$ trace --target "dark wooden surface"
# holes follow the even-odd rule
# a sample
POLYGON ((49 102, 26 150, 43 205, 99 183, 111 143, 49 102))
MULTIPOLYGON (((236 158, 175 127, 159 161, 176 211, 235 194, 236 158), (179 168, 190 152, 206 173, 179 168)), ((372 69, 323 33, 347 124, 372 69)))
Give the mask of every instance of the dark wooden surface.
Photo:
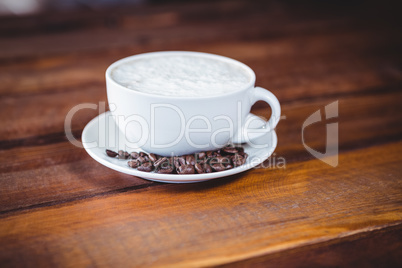
MULTIPOLYGON (((164 4, 94 11, 80 11, 15 18, 0 18, 0 265, 4 267, 27 267, 158 266, 187 267, 201 266, 268 267, 360 266, 391 267, 402 266, 402 108, 402 47, 400 9, 395 3, 353 1, 346 3, 311 1, 300 3, 293 1, 226 1, 164 4), (115 60, 133 54, 160 50, 184 50, 210 52, 238 59, 256 70, 257 85, 270 89, 279 99, 285 116, 277 128, 279 142, 274 156, 286 158, 286 169, 265 168, 255 169, 238 175, 197 184, 179 185, 152 182, 113 171, 97 163, 82 150, 67 142, 64 131, 64 119, 68 111, 78 103, 106 101, 104 70, 115 60), (308 115, 339 99, 339 117, 330 122, 339 122, 339 165, 334 168, 316 159, 305 150, 301 141, 301 128, 308 115)), ((306 131, 306 144, 318 150, 325 150, 325 121, 311 126, 306 131)), ((73 118, 73 132, 79 138, 83 128, 99 112, 85 109, 73 118)), ((253 108, 254 113, 265 117, 265 104, 257 103, 253 108)))

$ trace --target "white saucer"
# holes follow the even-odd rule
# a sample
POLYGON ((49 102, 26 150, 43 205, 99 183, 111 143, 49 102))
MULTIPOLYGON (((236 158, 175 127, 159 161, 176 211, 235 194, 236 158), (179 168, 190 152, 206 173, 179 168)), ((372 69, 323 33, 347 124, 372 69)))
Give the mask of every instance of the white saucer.
MULTIPOLYGON (((98 116, 89 122, 84 129, 82 135, 82 142, 85 149, 91 157, 103 165, 120 172, 140 177, 146 179, 154 181, 172 183, 187 183, 204 181, 236 174, 252 168, 258 165, 268 158, 274 151, 277 145, 277 136, 275 131, 268 132, 262 136, 253 140, 253 144, 243 144, 245 151, 248 155, 248 159, 244 165, 235 168, 220 172, 199 174, 177 175, 179 174, 163 174, 142 172, 132 168, 127 165, 128 160, 120 160, 116 158, 108 157, 105 152, 106 148, 117 152, 120 149, 130 151, 141 151, 141 149, 131 149, 126 146, 127 143, 123 134, 118 129, 109 111, 98 116)), ((256 116, 252 115, 255 119, 251 125, 252 128, 258 128, 266 123, 256 116)))

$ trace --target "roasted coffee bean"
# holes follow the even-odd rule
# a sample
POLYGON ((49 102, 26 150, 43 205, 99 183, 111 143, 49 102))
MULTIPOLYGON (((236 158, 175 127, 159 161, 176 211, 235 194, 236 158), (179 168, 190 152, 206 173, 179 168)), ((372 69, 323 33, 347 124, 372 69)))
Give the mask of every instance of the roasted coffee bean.
POLYGON ((209 160, 210 159, 206 157, 206 154, 204 158, 198 158, 196 155, 195 162, 196 163, 198 163, 203 164, 208 162, 209 160))
POLYGON ((211 165, 212 169, 217 172, 224 171, 225 169, 225 167, 221 164, 215 164, 211 165))
POLYGON ((212 159, 211 158, 210 164, 213 170, 218 171, 222 171, 226 169, 228 169, 231 167, 232 167, 231 160, 227 157, 222 156, 218 156, 212 159))
POLYGON ((220 164, 220 162, 218 158, 216 157, 214 157, 210 159, 209 163, 211 166, 216 164, 220 164))
POLYGON ((234 156, 232 160, 234 165, 234 167, 236 167, 242 165, 243 158, 244 157, 238 154, 237 154, 235 155, 234 156))
POLYGON ((195 159, 194 155, 187 155, 185 159, 186 159, 186 164, 189 165, 194 165, 195 163, 195 159))
POLYGON ((155 162, 158 158, 156 157, 158 156, 152 153, 150 153, 149 156, 150 161, 155 162))
POLYGON ((235 166, 231 165, 233 164, 229 164, 225 166, 225 168, 226 170, 231 169, 235 166))
POLYGON ((206 153, 205 152, 201 152, 196 154, 197 160, 201 159, 205 159, 206 155, 206 153))
POLYGON ((209 163, 211 166, 217 164, 219 164, 225 166, 232 163, 231 162, 231 161, 229 157, 220 156, 216 156, 216 157, 210 159, 209 163))
POLYGON ((208 158, 211 158, 215 156, 217 154, 212 151, 207 151, 206 154, 208 158))
POLYGON ((136 160, 130 160, 132 161, 128 161, 128 166, 132 168, 137 168, 139 164, 140 163, 136 160))
POLYGON ((164 169, 172 167, 174 169, 176 168, 168 161, 166 161, 164 162, 160 165, 161 166, 159 167, 164 169))
POLYGON ((141 162, 139 163, 144 163, 149 162, 149 159, 144 158, 146 157, 140 156, 137 158, 137 161, 141 162))
POLYGON ((147 162, 151 159, 149 159, 149 155, 147 153, 143 152, 139 152, 139 157, 143 157, 141 158, 145 159, 146 163, 147 162))
POLYGON ((148 162, 144 163, 137 168, 140 171, 147 172, 151 172, 153 170, 153 166, 152 163, 148 162))
POLYGON ((234 147, 226 146, 228 147, 225 147, 221 150, 224 152, 228 154, 235 154, 239 151, 234 147))
POLYGON ((139 157, 139 153, 135 152, 131 152, 131 154, 130 154, 132 159, 137 159, 139 157))
POLYGON ((219 164, 226 165, 231 163, 230 159, 227 157, 221 156, 217 156, 215 159, 217 160, 219 164))
POLYGON ((179 162, 178 157, 173 157, 173 163, 175 167, 176 168, 180 167, 181 164, 179 162))
POLYGON ((248 156, 244 151, 243 147, 229 145, 219 150, 202 152, 190 155, 166 157, 160 156, 152 153, 148 154, 144 152, 132 152, 130 155, 127 151, 119 150, 118 153, 111 150, 106 150, 106 154, 110 157, 114 157, 118 156, 119 159, 133 159, 126 164, 132 168, 137 168, 139 171, 150 172, 155 169, 155 173, 166 174, 170 174, 174 173, 183 174, 199 174, 224 171, 244 164, 248 156))
POLYGON ((212 165, 217 164, 219 164, 219 162, 217 158, 215 157, 210 158, 208 160, 208 164, 212 166, 212 165))
POLYGON ((128 159, 130 155, 129 154, 128 152, 121 150, 119 150, 118 153, 118 158, 121 159, 128 159))
POLYGON ((237 150, 239 154, 243 154, 244 152, 244 148, 242 147, 235 147, 237 150))
POLYGON ((154 162, 154 166, 157 168, 166 161, 166 163, 168 159, 165 157, 158 159, 154 162))
POLYGON ((243 165, 245 163, 246 159, 244 156, 238 154, 236 155, 235 155, 233 159, 233 163, 234 167, 237 167, 243 165))
POLYGON ((194 167, 195 167, 195 169, 199 175, 200 174, 205 173, 203 166, 201 163, 196 163, 194 167))
POLYGON ((195 173, 194 166, 190 165, 184 165, 180 166, 177 170, 179 174, 193 174, 195 173))
POLYGON ((169 168, 161 168, 156 171, 157 173, 164 174, 172 174, 174 170, 175 169, 171 166, 167 167, 169 168))
POLYGON ((204 172, 207 173, 212 173, 213 171, 210 165, 208 164, 204 164, 204 172))
POLYGON ((111 150, 106 149, 106 154, 110 157, 115 157, 119 154, 111 150))
POLYGON ((185 158, 182 156, 178 157, 174 157, 173 159, 174 165, 176 168, 177 169, 181 166, 186 164, 185 162, 185 158))

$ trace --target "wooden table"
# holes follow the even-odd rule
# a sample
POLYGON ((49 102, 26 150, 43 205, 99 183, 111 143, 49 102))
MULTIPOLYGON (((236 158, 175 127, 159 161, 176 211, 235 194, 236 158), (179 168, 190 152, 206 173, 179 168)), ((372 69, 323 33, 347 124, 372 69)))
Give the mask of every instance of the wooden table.
MULTIPOLYGON (((179 267, 210 266, 251 267, 374 266, 389 267, 402 265, 402 108, 402 49, 400 7, 371 2, 325 5, 318 1, 306 2, 227 1, 164 4, 94 11, 75 11, 18 18, 0 18, 0 267, 113 267, 152 266, 179 267), (251 170, 242 174, 201 183, 181 185, 158 183, 116 172, 97 163, 84 150, 69 143, 64 134, 64 119, 70 109, 80 103, 98 103, 106 100, 104 70, 115 60, 129 55, 157 50, 185 50, 210 52, 238 59, 255 70, 258 85, 269 89, 280 99, 284 117, 277 128, 279 142, 274 157, 286 159, 285 169, 274 166, 251 170), (327 123, 339 123, 339 166, 333 167, 309 154, 301 141, 302 124, 312 113, 335 101, 339 101, 339 117, 314 124, 305 129, 305 143, 320 152, 325 152, 327 123)), ((100 112, 88 109, 78 112, 73 119, 73 132, 78 139, 85 125, 100 112)), ((267 117, 265 104, 258 103, 252 108, 255 114, 267 117)))

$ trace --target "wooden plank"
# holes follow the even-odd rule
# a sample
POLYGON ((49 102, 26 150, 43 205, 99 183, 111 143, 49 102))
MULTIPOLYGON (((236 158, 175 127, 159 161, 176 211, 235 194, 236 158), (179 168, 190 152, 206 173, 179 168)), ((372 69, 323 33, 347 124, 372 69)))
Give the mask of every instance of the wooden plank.
MULTIPOLYGON (((99 102, 106 102, 106 92, 103 88, 95 87, 87 87, 84 92, 73 90, 69 92, 68 91, 55 94, 30 96, 19 98, 5 97, 0 100, 1 105, 0 110, 0 120, 3 124, 0 133, 0 140, 19 139, 21 138, 52 133, 64 133, 64 122, 68 113, 74 106, 84 103, 92 103, 99 104, 99 102)), ((99 110, 88 109, 84 109, 76 114, 72 120, 72 126, 73 130, 77 129, 83 129, 86 123, 99 114, 99 110)))
POLYGON ((91 265, 156 266, 160 265, 179 267, 214 265, 237 261, 298 247, 337 239, 402 223, 402 213, 400 202, 402 196, 401 171, 400 167, 402 142, 342 154, 340 158, 340 165, 335 169, 317 160, 290 164, 284 169, 274 170, 256 169, 244 174, 200 184, 174 185, 161 185, 104 197, 33 210, 27 213, 7 217, 0 220, 0 258, 3 263, 12 263, 21 266, 62 266, 91 265))
MULTIPOLYGON (((38 141, 34 139, 31 144, 27 143, 19 143, 7 150, 0 151, 0 207, 3 212, 32 207, 51 202, 64 202, 73 199, 100 194, 110 191, 143 184, 147 182, 140 179, 118 173, 102 166, 90 158, 83 149, 77 148, 66 142, 63 131, 53 144, 48 140, 38 141), (91 178, 88 182, 83 178, 91 178)), ((340 102, 340 116, 339 120, 340 134, 339 148, 342 151, 365 147, 389 142, 393 140, 400 140, 402 132, 402 126, 398 123, 402 120, 402 116, 399 112, 399 98, 394 95, 385 95, 345 99, 340 102)), ((278 127, 279 144, 274 156, 278 158, 283 156, 287 162, 302 161, 314 158, 305 149, 301 141, 301 124, 311 114, 317 110, 324 107, 327 102, 319 101, 320 102, 292 104, 284 107, 284 113, 287 117, 278 127)), ((305 132, 305 136, 307 145, 320 151, 325 151, 325 121, 311 126, 305 132)), ((12 141, 5 141, 2 146, 11 146, 12 141)), ((263 116, 262 107, 254 111, 263 116)), ((84 119, 81 123, 87 123, 84 119)))
MULTIPOLYGON (((303 98, 310 98, 330 94, 338 94, 371 90, 383 87, 399 86, 402 82, 397 68, 398 62, 397 52, 390 55, 386 52, 392 49, 386 39, 374 39, 374 35, 354 34, 349 35, 341 34, 322 35, 314 37, 287 38, 280 40, 245 42, 240 41, 232 43, 229 49, 225 43, 216 42, 202 45, 188 44, 180 49, 189 50, 199 50, 228 56, 243 61, 256 71, 258 85, 278 90, 281 98, 286 101, 303 98), (335 49, 342 50, 342 55, 332 53, 335 49), (373 55, 372 50, 380 50, 384 52, 373 55), (309 49, 303 48, 296 44, 305 44, 309 49), (363 51, 362 45, 369 43, 363 51)), ((88 86, 95 85, 105 88, 104 73, 109 64, 120 58, 134 54, 171 48, 157 45, 152 47, 141 47, 121 49, 117 51, 111 49, 86 53, 39 58, 39 59, 0 64, 0 95, 14 95, 61 91, 82 90, 88 86)))
MULTIPOLYGON (((142 15, 140 9, 134 9, 133 15, 128 11, 121 15, 109 11, 105 17, 99 16, 91 20, 91 16, 84 20, 72 21, 70 25, 61 26, 59 31, 46 30, 46 19, 32 18, 33 23, 42 28, 43 33, 38 32, 34 35, 23 35, 28 27, 19 27, 22 36, 3 38, 0 44, 0 58, 4 60, 19 59, 26 57, 42 57, 46 55, 103 50, 120 49, 124 47, 149 47, 155 50, 155 45, 162 49, 176 49, 186 43, 201 44, 246 40, 276 39, 286 36, 304 36, 328 33, 330 28, 332 33, 348 33, 352 36, 364 29, 376 32, 375 37, 371 41, 383 40, 385 35, 396 41, 397 30, 384 25, 376 20, 366 20, 364 24, 351 16, 347 17, 334 15, 334 10, 327 10, 328 15, 316 16, 304 16, 300 14, 289 14, 289 7, 282 4, 272 4, 261 1, 252 5, 226 3, 218 3, 219 8, 214 8, 214 4, 197 9, 189 3, 187 8, 180 10, 162 9, 150 15, 151 23, 148 14, 142 15), (23 45, 30 42, 29 48, 23 45)), ((61 20, 52 16, 48 20, 49 28, 57 28, 57 23, 61 20)), ((336 15, 342 15, 342 11, 338 9, 336 15)), ((74 17, 74 13, 69 16, 74 17)))
MULTIPOLYGON (((120 189, 149 183, 141 179, 119 173, 102 166, 90 158, 83 149, 77 148, 68 143, 56 118, 53 125, 60 128, 61 133, 57 136, 44 138, 9 141, 3 141, 0 145, 9 149, 0 151, 0 212, 6 213, 39 206, 46 206, 81 198, 89 197, 120 189)), ((339 106, 340 115, 339 120, 339 130, 340 136, 339 145, 340 151, 345 151, 368 147, 373 145, 386 143, 400 139, 402 132, 402 127, 399 123, 402 119, 402 114, 398 113, 399 109, 399 100, 402 93, 349 98, 341 100, 339 106)), ((297 161, 305 161, 314 158, 306 150, 301 141, 301 127, 304 120, 311 114, 332 101, 302 102, 284 105, 283 114, 287 116, 279 125, 277 129, 279 144, 274 156, 277 160, 282 156, 288 164, 297 161)), ((305 131, 306 145, 324 153, 326 144, 326 121, 310 126, 305 131)), ((81 128, 89 120, 87 112, 82 115, 81 128)), ((262 106, 254 111, 260 115, 266 115, 262 106)), ((36 127, 32 126, 30 134, 36 127)))
POLYGON ((23 210, 27 210, 38 207, 51 206, 63 203, 70 202, 92 197, 113 194, 117 194, 122 191, 126 191, 150 186, 155 183, 114 171, 99 164, 89 157, 83 149, 77 148, 68 143, 58 143, 58 144, 36 147, 25 147, 1 153, 2 164, 0 174, 0 214, 19 212, 23 210))
MULTIPOLYGON (((0 44, 3 51, 8 53, 0 53, 0 59, 20 58, 35 55, 46 55, 58 53, 77 51, 87 51, 106 48, 110 49, 129 45, 176 44, 188 42, 200 42, 226 40, 238 40, 242 38, 263 37, 268 35, 269 37, 287 34, 306 34, 335 25, 341 24, 343 29, 348 29, 348 19, 344 21, 329 19, 308 20, 301 23, 298 19, 283 15, 277 8, 272 8, 262 1, 252 6, 248 4, 249 12, 244 12, 243 3, 237 7, 230 3, 226 6, 222 6, 213 12, 213 6, 204 6, 201 10, 191 7, 192 10, 163 12, 159 15, 155 14, 152 23, 141 22, 145 19, 150 20, 146 16, 140 15, 141 11, 137 11, 135 15, 131 14, 119 16, 111 12, 106 18, 100 18, 101 22, 93 27, 81 27, 73 24, 72 31, 67 25, 67 31, 46 32, 46 27, 42 34, 5 37, 0 44), (21 45, 29 41, 31 47, 25 47, 21 45), (110 25, 110 17, 115 25, 110 25), (160 27, 151 27, 155 24, 160 27)), ((54 18, 50 18, 50 23, 54 18)), ((26 30, 22 28, 22 33, 26 30)))
MULTIPOLYGON (((32 16, 23 19, 0 18, 0 204, 0 266, 163 266, 184 267, 226 264, 231 266, 274 267, 303 265, 310 266, 369 266, 375 265, 400 266, 402 213, 401 155, 402 133, 400 105, 402 80, 401 65, 400 9, 371 2, 349 4, 345 13, 345 5, 306 4, 259 1, 250 4, 244 1, 161 5, 131 9, 32 16), (280 99, 286 119, 278 125, 279 144, 274 156, 286 158, 286 169, 255 169, 238 175, 199 184, 177 185, 154 183, 112 171, 92 160, 84 151, 69 144, 64 137, 63 121, 68 110, 78 103, 106 101, 104 71, 111 62, 125 56, 155 50, 190 50, 210 52, 239 59, 253 68, 257 75, 257 85, 271 89, 280 99), (301 126, 308 115, 339 99, 339 117, 309 126, 305 133, 307 144, 320 151, 325 151, 326 122, 339 122, 340 162, 338 167, 333 168, 313 158, 301 144, 301 126)), ((78 138, 83 126, 99 112, 88 109, 77 114, 73 121, 73 132, 78 138)), ((265 104, 259 103, 252 109, 257 115, 266 116, 265 104)))
MULTIPOLYGON (((56 31, 59 32, 72 31, 80 29, 96 29, 104 27, 119 28, 141 24, 142 28, 151 28, 155 26, 145 21, 126 21, 127 18, 153 16, 173 11, 180 14, 181 22, 202 24, 209 21, 216 23, 229 22, 236 20, 245 20, 252 17, 259 16, 272 23, 263 26, 269 28, 278 28, 285 22, 293 21, 301 24, 319 19, 326 21, 335 19, 352 21, 355 26, 368 27, 375 25, 377 29, 385 24, 389 24, 391 19, 399 18, 398 10, 391 5, 384 5, 379 7, 375 1, 368 1, 347 5, 348 11, 346 15, 344 5, 328 5, 320 3, 305 3, 301 4, 288 2, 255 0, 252 5, 244 1, 232 0, 210 2, 206 4, 198 1, 175 3, 151 4, 146 3, 141 5, 107 8, 92 10, 85 9, 66 12, 50 12, 21 17, 0 17, 0 34, 11 36, 26 35, 50 34, 56 31), (372 17, 372 13, 381 11, 382 20, 372 17), (364 19, 364 24, 359 20, 364 19), (359 17, 353 17, 356 13, 359 17)), ((328 25, 316 25, 324 28, 328 25)))
MULTIPOLYGON (((157 16, 163 14, 175 12, 183 16, 186 22, 192 22, 205 23, 205 15, 209 15, 209 19, 215 21, 222 21, 221 13, 225 13, 228 15, 238 15, 247 16, 248 14, 244 12, 245 9, 256 12, 261 11, 261 7, 268 7, 267 3, 260 1, 250 5, 243 1, 227 1, 211 2, 206 5, 202 3, 164 3, 163 5, 147 4, 137 5, 124 7, 120 6, 115 6, 105 9, 100 8, 95 11, 85 10, 77 10, 61 12, 45 12, 38 15, 34 15, 19 17, 0 17, 0 34, 12 37, 23 35, 22 36, 49 34, 57 30, 57 32, 76 31, 82 29, 119 28, 142 26, 140 28, 150 29, 155 28, 155 25, 149 23, 149 18, 152 20, 158 20, 157 16)), ((231 19, 231 16, 225 19, 231 19)))
MULTIPOLYGON (((97 104, 101 101, 106 101, 105 91, 94 87, 83 92, 75 91, 43 96, 32 96, 18 99, 19 110, 15 108, 17 100, 13 98, 0 100, 0 121, 4 122, 0 132, 0 148, 9 148, 14 146, 13 141, 8 139, 17 140, 16 143, 30 145, 18 140, 35 136, 56 133, 60 136, 60 141, 64 141, 64 120, 69 110, 79 103, 93 103, 97 104), (43 123, 43 118, 46 118, 46 124, 43 123), (41 109, 37 109, 40 105, 41 109)), ((384 94, 364 96, 339 97, 340 101, 340 119, 349 124, 340 127, 345 129, 345 135, 353 136, 354 132, 375 136, 375 132, 369 130, 374 127, 377 132, 392 132, 398 134, 399 124, 397 123, 401 116, 399 109, 399 100, 401 93, 384 94), (364 128, 354 129, 356 117, 364 128)), ((282 105, 283 113, 287 118, 278 127, 278 133, 281 140, 292 133, 298 136, 291 136, 284 144, 294 145, 291 139, 300 141, 301 125, 307 117, 318 109, 338 99, 333 97, 327 99, 315 100, 292 103, 282 105)), ((80 132, 87 123, 98 114, 99 110, 85 109, 75 115, 72 121, 73 130, 80 132)), ((262 105, 257 105, 253 112, 259 115, 267 117, 266 106, 262 105)), ((316 127, 321 127, 322 132, 316 133, 315 139, 324 132, 326 127, 322 124, 316 127)), ((342 130, 341 135, 344 135, 342 130)))
POLYGON ((402 243, 400 237, 402 237, 402 224, 388 228, 362 233, 345 238, 337 239, 322 243, 293 249, 280 252, 233 263, 222 265, 218 267, 273 267, 277 268, 286 267, 373 267, 398 267, 402 266, 402 243))
MULTIPOLYGON (((38 116, 45 116, 52 114, 51 121, 56 121, 60 127, 65 116, 72 107, 80 103, 87 102, 96 103, 100 101, 106 101, 106 95, 104 83, 104 70, 116 55, 112 54, 102 60, 95 60, 93 56, 84 57, 80 60, 75 57, 65 57, 42 60, 34 62, 0 67, 14 71, 13 75, 0 72, 0 90, 6 97, 0 99, 0 119, 4 122, 6 127, 0 130, 0 140, 6 137, 20 138, 24 136, 16 134, 15 123, 20 128, 25 128, 25 135, 43 135, 49 132, 47 128, 50 122, 45 125, 38 121, 38 116), (32 96, 26 93, 41 93, 46 92, 50 94, 32 96), (40 111, 35 107, 39 105, 46 107, 46 111, 40 111), (43 128, 37 126, 34 131, 30 125, 40 123, 43 128), (7 111, 11 111, 17 119, 10 117, 7 111), (30 71, 33 67, 36 71, 30 71)), ((257 84, 269 88, 276 94, 281 102, 286 102, 298 100, 308 100, 314 98, 340 98, 345 94, 356 95, 370 93, 392 92, 398 90, 402 82, 402 76, 398 75, 396 67, 397 62, 389 57, 367 60, 360 60, 348 54, 343 57, 331 54, 331 49, 319 52, 301 56, 297 56, 297 49, 285 49, 276 60, 267 63, 273 54, 263 54, 273 47, 281 47, 285 42, 274 45, 268 43, 233 46, 230 55, 242 55, 240 51, 256 51, 254 56, 249 53, 245 55, 246 63, 251 62, 250 66, 256 69, 258 80, 257 84), (302 68, 295 66, 302 66, 310 55, 310 64, 302 68), (375 67, 379 62, 383 64, 381 68, 375 67), (254 57, 262 56, 261 60, 256 61, 254 57), (321 70, 324 63, 327 69, 321 70), (346 61, 345 57, 351 58, 346 61)), ((220 53, 224 50, 223 46, 209 47, 210 52, 220 53)), ((97 113, 88 109, 88 114, 83 121, 87 121, 97 113)), ((332 43, 340 44, 334 40, 326 40, 325 47, 332 43)), ((64 130, 59 128, 50 132, 61 132, 64 130)))

